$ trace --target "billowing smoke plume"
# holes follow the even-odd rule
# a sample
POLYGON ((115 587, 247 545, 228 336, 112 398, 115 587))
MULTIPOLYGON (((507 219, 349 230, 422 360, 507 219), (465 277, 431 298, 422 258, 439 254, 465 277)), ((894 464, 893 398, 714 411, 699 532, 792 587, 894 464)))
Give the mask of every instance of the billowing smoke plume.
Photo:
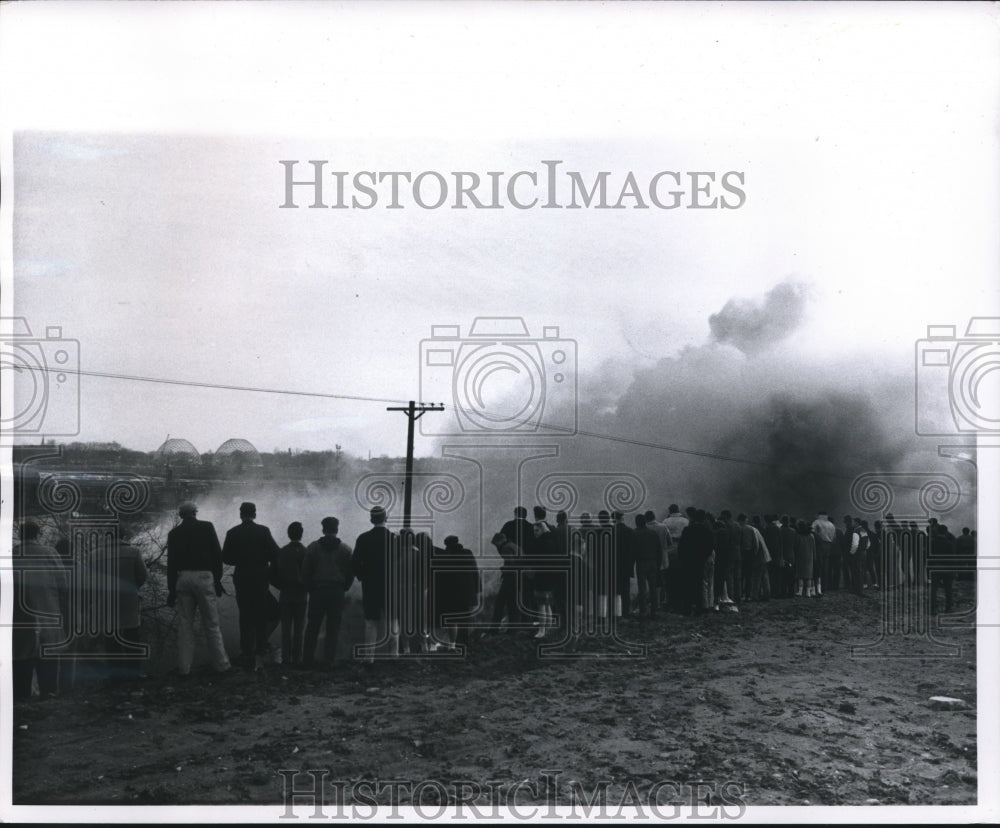
MULTIPOLYGON (((582 512, 618 508, 630 515, 649 508, 661 515, 670 503, 753 513, 786 512, 805 518, 824 508, 835 514, 858 513, 850 494, 852 481, 866 472, 923 471, 943 468, 960 478, 965 492, 962 508, 948 519, 958 525, 975 522, 973 468, 937 457, 936 446, 924 446, 913 432, 913 376, 905 370, 893 375, 880 365, 876 375, 856 356, 809 353, 795 335, 807 327, 805 290, 802 286, 787 283, 776 286, 758 302, 730 300, 710 321, 709 340, 644 367, 612 359, 579 377, 578 433, 572 436, 519 434, 508 441, 494 432, 420 442, 418 455, 413 494, 415 527, 430 532, 439 544, 450 533, 481 555, 492 556, 491 537, 511 515, 515 505, 543 505, 579 517, 582 512)), ((396 522, 402 515, 403 461, 386 459, 367 463, 357 459, 336 482, 306 492, 277 491, 266 482, 215 492, 202 514, 222 527, 234 522, 240 500, 258 500, 258 514, 280 535, 289 520, 302 520, 309 540, 317 535, 319 519, 328 513, 342 518, 342 536, 350 543, 368 527, 367 507, 379 502, 396 522)), ((567 413, 546 401, 545 419, 563 423, 567 413)))
POLYGON ((713 339, 717 342, 731 344, 747 354, 753 354, 791 335, 801 323, 806 307, 805 286, 799 283, 785 282, 776 286, 765 295, 761 303, 740 299, 730 299, 719 312, 710 316, 709 323, 713 339))

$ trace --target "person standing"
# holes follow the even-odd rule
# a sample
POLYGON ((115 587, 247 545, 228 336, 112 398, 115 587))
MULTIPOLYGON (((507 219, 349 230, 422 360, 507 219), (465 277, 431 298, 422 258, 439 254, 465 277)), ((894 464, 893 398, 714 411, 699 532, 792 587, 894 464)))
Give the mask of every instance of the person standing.
POLYGON ((668 582, 668 608, 674 611, 679 611, 681 606, 684 587, 684 582, 679 551, 679 541, 684 528, 688 525, 688 519, 682 515, 677 504, 671 504, 668 508, 668 514, 662 523, 669 533, 671 541, 668 554, 671 570, 668 582))
POLYGON ((865 556, 863 563, 863 581, 865 588, 871 587, 878 590, 880 583, 881 545, 879 540, 871 530, 867 521, 863 519, 861 525, 863 537, 866 543, 865 556))
POLYGON ((843 520, 843 528, 841 538, 841 555, 837 573, 833 574, 830 578, 839 579, 843 573, 843 589, 854 589, 851 550, 854 540, 854 519, 849 515, 844 515, 843 520))
POLYGON ((930 538, 929 568, 930 572, 930 613, 935 616, 938 612, 938 588, 943 587, 945 598, 945 613, 954 612, 954 583, 956 575, 955 558, 958 551, 957 540, 944 524, 936 523, 929 528, 930 538))
POLYGON ((325 625, 325 636, 322 669, 333 670, 346 592, 353 583, 352 550, 338 538, 339 520, 335 517, 326 517, 321 520, 322 537, 305 548, 300 579, 309 595, 307 623, 302 664, 307 670, 315 665, 315 653, 321 626, 325 625))
POLYGON ((734 604, 739 604, 745 596, 745 591, 743 587, 742 532, 741 528, 737 521, 733 519, 732 513, 728 508, 720 512, 720 519, 726 524, 729 537, 729 543, 727 551, 722 555, 726 581, 726 595, 734 604))
POLYGON ((396 580, 398 589, 398 537, 386 527, 387 513, 383 507, 377 506, 370 509, 370 521, 373 527, 357 537, 352 557, 353 572, 362 585, 362 600, 365 623, 364 660, 369 664, 374 662, 374 654, 378 639, 379 624, 384 618, 391 656, 399 656, 399 634, 398 619, 393 616, 390 595, 391 580, 396 580))
POLYGON ((664 551, 662 547, 662 543, 656 532, 648 526, 646 516, 641 514, 635 517, 636 526, 633 531, 632 540, 635 562, 635 568, 638 591, 638 613, 640 618, 655 618, 657 605, 658 577, 664 551))
POLYGON ((64 639, 59 596, 69 588, 66 569, 56 549, 40 543, 40 525, 32 520, 24 520, 20 526, 21 543, 14 548, 12 561, 14 594, 12 645, 13 698, 17 701, 31 699, 33 677, 37 674, 39 692, 42 697, 54 697, 58 691, 58 657, 44 653, 45 646, 61 644, 64 639))
POLYGON ((611 521, 611 514, 606 510, 599 510, 597 517, 598 522, 593 535, 594 539, 595 587, 598 619, 613 618, 618 617, 615 608, 617 602, 615 597, 616 585, 616 577, 614 553, 614 527, 611 521))
POLYGON ((526 508, 522 506, 517 506, 514 511, 515 517, 511 520, 507 521, 499 531, 505 535, 507 539, 516 545, 519 550, 525 550, 533 537, 532 525, 527 519, 527 512, 526 508))
POLYGON ((447 649, 454 651, 459 643, 470 644, 468 620, 448 616, 467 615, 478 606, 481 593, 481 587, 478 568, 473 553, 461 544, 457 536, 452 535, 445 538, 443 552, 437 555, 434 596, 434 626, 447 634, 447 649))
POLYGON ((780 520, 781 526, 780 532, 781 538, 782 576, 784 598, 790 598, 795 595, 795 553, 797 534, 794 518, 788 515, 782 515, 780 520))
POLYGON ((839 576, 833 573, 839 565, 835 558, 831 560, 834 542, 836 538, 836 526, 830 521, 826 511, 821 509, 811 526, 816 542, 816 551, 814 573, 817 596, 823 596, 822 588, 836 581, 839 576))
POLYGON ((848 561, 851 590, 854 594, 859 596, 863 595, 863 564, 867 553, 868 541, 867 532, 863 529, 861 520, 852 521, 850 540, 850 546, 848 552, 848 561))
POLYGON ((714 567, 715 559, 714 550, 715 540, 712 529, 707 523, 706 513, 702 510, 688 507, 689 523, 684 529, 679 542, 681 566, 685 576, 686 588, 681 611, 687 615, 701 616, 705 611, 714 607, 714 567))
POLYGON ((624 522, 624 514, 619 511, 613 511, 612 516, 614 523, 614 538, 616 593, 616 614, 628 620, 632 617, 631 606, 631 581, 634 576, 635 564, 633 542, 634 544, 634 531, 624 522))
POLYGON ((815 537, 810 528, 803 520, 797 522, 797 534, 795 546, 795 577, 796 581, 795 596, 816 597, 816 592, 813 584, 816 543, 815 537))
POLYGON ((956 571, 961 573, 961 578, 967 578, 971 572, 973 579, 976 567, 976 550, 975 539, 969 527, 962 527, 961 535, 957 536, 955 543, 956 563, 956 571))
POLYGON ((197 506, 188 500, 179 506, 178 512, 181 522, 168 533, 167 544, 168 593, 167 606, 176 607, 178 618, 178 673, 186 677, 191 671, 194 651, 194 614, 199 611, 213 669, 221 673, 232 668, 224 645, 219 620, 217 600, 224 592, 221 581, 223 569, 222 552, 214 524, 197 519, 197 506))
POLYGON ((670 532, 664 524, 656 520, 656 516, 654 510, 647 510, 644 516, 646 520, 646 526, 654 532, 660 541, 661 549, 661 556, 658 569, 657 580, 657 593, 654 597, 654 607, 666 609, 668 602, 668 593, 671 538, 670 532))
POLYGON ((761 532, 756 526, 747 522, 747 517, 744 513, 737 518, 742 532, 741 546, 743 553, 744 563, 749 565, 749 591, 746 601, 765 601, 770 599, 770 586, 768 568, 771 558, 768 548, 761 532))
POLYGON ((140 551, 129 543, 127 537, 122 537, 119 542, 104 549, 104 554, 91 561, 93 582, 105 588, 107 601, 105 607, 110 613, 111 624, 105 628, 103 637, 109 678, 126 680, 140 678, 145 675, 144 665, 148 658, 148 651, 141 643, 140 589, 147 579, 148 572, 140 551), (141 654, 140 649, 147 651, 141 654))
POLYGON ((223 546, 223 562, 236 567, 233 576, 239 615, 241 660, 246 668, 253 671, 260 669, 257 660, 268 654, 268 601, 271 570, 276 564, 279 549, 268 527, 255 523, 256 504, 245 501, 240 507, 241 523, 228 531, 223 546))
MULTIPOLYGON (((527 509, 522 506, 517 506, 514 510, 514 518, 506 522, 499 531, 518 548, 520 554, 526 554, 534 539, 532 523, 527 520, 527 509)), ((531 570, 524 570, 518 574, 515 584, 521 604, 526 610, 534 608, 533 597, 534 588, 531 570)))
POLYGON ((492 543, 503 560, 499 590, 494 605, 492 620, 492 629, 496 632, 501 631, 503 619, 507 619, 508 631, 520 620, 520 612, 518 604, 518 592, 517 588, 518 574, 515 563, 520 556, 520 550, 514 542, 507 538, 503 532, 497 532, 492 539, 492 543))
MULTIPOLYGON (((539 617, 539 628, 534 637, 540 639, 546 636, 548 628, 554 625, 553 598, 557 575, 549 564, 541 563, 537 568, 532 570, 532 579, 534 586, 534 599, 539 617)), ((533 526, 534 540, 527 551, 530 557, 551 560, 555 555, 553 534, 544 520, 539 520, 533 526)))
POLYGON ((287 526, 288 543, 278 551, 275 582, 280 591, 279 596, 282 665, 295 668, 302 666, 303 632, 305 621, 308 593, 302 579, 302 566, 307 548, 301 543, 303 528, 300 522, 296 521, 287 526))
POLYGON ((781 527, 777 514, 765 515, 766 524, 763 531, 764 542, 771 555, 771 561, 769 565, 769 577, 771 585, 771 593, 774 598, 784 598, 783 561, 781 539, 781 527))
POLYGON ((566 557, 566 566, 564 570, 554 572, 553 608, 555 614, 565 626, 571 614, 572 600, 570 596, 570 571, 571 535, 568 523, 568 514, 561 509, 556 516, 556 525, 552 532, 553 537, 552 542, 553 554, 566 557))

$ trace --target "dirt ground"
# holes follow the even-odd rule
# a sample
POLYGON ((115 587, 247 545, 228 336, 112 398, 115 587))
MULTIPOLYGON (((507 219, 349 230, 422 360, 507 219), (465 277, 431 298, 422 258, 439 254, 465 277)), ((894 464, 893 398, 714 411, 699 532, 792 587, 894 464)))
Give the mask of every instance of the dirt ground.
MULTIPOLYGON (((921 636, 891 636, 878 644, 882 614, 880 593, 868 592, 862 599, 841 591, 816 600, 790 599, 745 605, 740 612, 692 618, 669 614, 647 623, 623 622, 619 634, 636 657, 622 657, 626 648, 607 641, 586 641, 582 649, 601 658, 566 659, 539 656, 530 632, 488 636, 476 642, 464 659, 346 665, 333 675, 289 671, 273 664, 260 673, 196 674, 186 680, 165 676, 125 685, 90 684, 58 698, 18 704, 13 717, 13 800, 14 804, 270 804, 282 814, 285 779, 278 770, 327 769, 327 781, 344 780, 347 799, 360 799, 352 780, 471 780, 487 792, 516 790, 516 802, 572 802, 606 784, 608 802, 619 803, 632 783, 642 800, 659 780, 660 802, 686 802, 683 786, 707 781, 710 802, 737 800, 749 805, 975 804, 977 796, 976 681, 975 631, 970 616, 934 636, 961 649, 956 657, 921 636), (965 709, 934 710, 927 700, 938 694, 965 700, 965 709), (867 658, 850 648, 868 642, 867 658)), ((958 584, 961 609, 971 607, 971 583, 958 584)), ((441 795, 431 788, 421 791, 421 801, 441 795)), ((374 798, 386 805, 392 792, 385 790, 374 798)), ((294 784, 306 788, 311 781, 303 774, 294 784)))

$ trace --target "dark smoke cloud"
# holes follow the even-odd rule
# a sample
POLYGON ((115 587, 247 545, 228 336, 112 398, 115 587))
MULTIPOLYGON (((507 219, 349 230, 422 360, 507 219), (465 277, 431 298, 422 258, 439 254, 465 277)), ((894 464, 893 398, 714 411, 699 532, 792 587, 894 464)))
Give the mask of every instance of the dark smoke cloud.
POLYGON ((717 445, 720 453, 753 458, 756 462, 745 466, 727 479, 724 496, 742 509, 756 511, 785 511, 802 517, 811 516, 821 509, 852 512, 847 495, 851 482, 861 471, 894 470, 902 462, 908 451, 907 440, 888 428, 874 402, 856 390, 829 390, 807 399, 785 392, 776 393, 761 404, 747 411, 740 427, 721 438, 717 445))
MULTIPOLYGON (((776 511, 808 516, 823 508, 838 513, 857 513, 850 499, 851 484, 858 475, 873 472, 944 470, 961 478, 967 496, 963 520, 973 520, 975 481, 968 469, 936 457, 935 446, 925 446, 913 431, 913 377, 908 371, 895 373, 881 365, 875 372, 867 359, 832 352, 820 355, 808 352, 794 336, 807 312, 804 287, 785 283, 756 302, 728 301, 721 312, 712 316, 713 335, 705 345, 687 348, 640 370, 619 364, 618 377, 631 374, 632 380, 613 407, 582 413, 582 428, 619 439, 580 441, 572 448, 591 468, 629 469, 641 474, 649 492, 648 506, 660 512, 671 502, 752 513, 776 511)), ((603 377, 616 374, 611 364, 602 368, 603 377)))
POLYGON ((777 285, 763 297, 762 303, 741 299, 730 299, 719 312, 709 317, 709 324, 714 341, 731 344, 745 353, 754 354, 786 338, 796 330, 803 320, 806 307, 806 289, 802 283, 785 282, 777 285))
MULTIPOLYGON (((858 356, 810 352, 800 340, 806 308, 802 286, 778 285, 758 302, 728 302, 717 315, 708 341, 639 368, 623 360, 609 360, 579 378, 579 433, 572 437, 512 435, 507 442, 495 432, 463 438, 420 438, 416 470, 460 478, 462 488, 454 508, 433 507, 433 526, 420 524, 439 542, 454 533, 484 561, 496 557, 489 541, 519 503, 529 508, 541 501, 545 480, 563 475, 575 489, 555 508, 567 508, 573 516, 610 507, 603 484, 617 476, 641 480, 641 501, 624 508, 630 515, 649 508, 662 515, 670 503, 761 514, 776 511, 807 517, 824 508, 838 515, 857 512, 850 500, 851 482, 862 473, 941 469, 961 476, 967 504, 947 521, 961 526, 975 524, 974 474, 936 456, 936 445, 923 445, 913 430, 913 374, 901 368, 898 373, 858 356), (545 445, 552 450, 530 459, 515 444, 545 445), (765 322, 753 321, 770 309, 782 308, 765 322), (728 320, 727 334, 720 334, 719 319, 728 320)), ((338 481, 299 492, 278 491, 266 482, 214 494, 203 506, 203 514, 222 528, 235 523, 240 500, 258 500, 258 514, 278 535, 293 518, 305 523, 309 540, 318 535, 319 519, 328 513, 342 518, 342 535, 349 544, 368 527, 367 506, 355 498, 355 487, 367 475, 385 472, 395 495, 386 506, 394 519, 402 513, 401 460, 355 461, 338 481)), ((421 477, 413 488, 414 516, 427 512, 421 477)), ((548 399, 545 419, 563 423, 568 413, 548 399)))

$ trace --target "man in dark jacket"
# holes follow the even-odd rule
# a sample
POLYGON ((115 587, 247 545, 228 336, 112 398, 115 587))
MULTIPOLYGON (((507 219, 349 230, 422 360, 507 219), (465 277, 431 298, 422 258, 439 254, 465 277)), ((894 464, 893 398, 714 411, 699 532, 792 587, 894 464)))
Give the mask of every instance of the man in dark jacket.
POLYGON ((532 524, 527 519, 527 510, 522 506, 517 506, 514 511, 514 519, 507 521, 499 531, 503 534, 523 552, 530 544, 533 538, 532 524))
POLYGON ((248 669, 257 670, 257 657, 266 655, 268 651, 268 601, 271 570, 276 564, 279 549, 268 527, 255 523, 256 505, 245 501, 240 508, 241 523, 228 531, 223 546, 223 562, 235 566, 233 577, 239 611, 240 645, 243 663, 248 669))
POLYGON ((685 600, 684 610, 686 614, 691 614, 700 615, 714 606, 714 567, 715 563, 714 546, 715 541, 712 529, 706 522, 706 513, 700 509, 690 509, 689 514, 691 519, 689 525, 683 530, 681 540, 682 546, 681 555, 686 564, 685 568, 688 573, 689 592, 685 600))
POLYGON ((435 627, 439 626, 449 633, 451 650, 459 643, 470 644, 468 620, 448 623, 444 622, 448 615, 468 614, 479 606, 481 594, 481 580, 474 554, 460 543, 458 536, 445 537, 443 555, 438 556, 439 569, 435 574, 433 602, 435 627))
POLYGON ((728 547, 722 557, 722 563, 725 573, 727 588, 727 597, 734 603, 738 604, 742 601, 745 591, 743 587, 742 540, 742 530, 729 509, 724 511, 719 515, 727 527, 729 542, 728 547))
POLYGON ((279 602, 280 612, 282 665, 294 667, 300 666, 302 662, 303 629, 305 620, 308 592, 302 580, 302 566, 307 548, 301 543, 303 532, 302 524, 297 521, 288 525, 287 533, 290 542, 280 549, 277 556, 277 565, 272 582, 280 591, 279 602))
POLYGON ((776 598, 784 597, 784 582, 782 578, 783 569, 781 531, 778 515, 771 514, 764 517, 766 523, 762 532, 765 544, 769 551, 771 559, 768 570, 772 596, 776 598))
POLYGON ((656 532, 648 526, 646 516, 641 514, 635 517, 636 527, 633 532, 632 542, 638 591, 638 606, 639 616, 652 618, 656 616, 657 598, 657 584, 660 566, 663 553, 662 543, 656 532))
POLYGON ((614 542, 616 589, 616 611, 620 603, 620 615, 624 618, 631 618, 631 580, 634 574, 635 564, 633 545, 633 531, 624 521, 624 514, 618 510, 611 514, 614 521, 614 542))
POLYGON ((399 634, 398 619, 392 616, 390 600, 391 582, 397 580, 394 588, 398 589, 398 538, 385 526, 387 515, 384 508, 378 506, 370 509, 370 518, 373 528, 361 534, 356 541, 352 559, 353 573, 362 584, 362 599, 365 624, 365 661, 373 663, 380 619, 385 618, 391 653, 395 657, 399 652, 399 634))
POLYGON ((309 545, 305 552, 302 568, 302 581, 309 594, 308 621, 305 635, 304 666, 308 668, 314 664, 315 653, 320 628, 325 620, 325 635, 323 668, 329 670, 333 668, 339 637, 339 633, 346 592, 353 583, 352 550, 338 538, 339 520, 334 517, 325 517, 321 522, 323 537, 309 545))
POLYGON ((223 593, 221 581, 223 569, 222 552, 214 525, 209 522, 196 519, 197 507, 193 502, 185 502, 177 509, 182 522, 170 531, 167 538, 168 606, 176 605, 179 624, 178 637, 178 672, 182 675, 189 675, 192 664, 194 651, 194 612, 199 610, 213 667, 217 672, 225 672, 231 667, 225 648, 219 623, 217 600, 223 593))

